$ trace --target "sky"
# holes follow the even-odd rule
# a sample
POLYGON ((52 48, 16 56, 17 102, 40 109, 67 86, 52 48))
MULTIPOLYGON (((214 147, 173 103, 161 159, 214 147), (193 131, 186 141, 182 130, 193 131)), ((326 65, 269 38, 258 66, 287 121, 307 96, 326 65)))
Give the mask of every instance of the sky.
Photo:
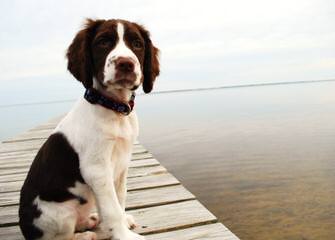
POLYGON ((73 0, 41 1, 5 0, 0 3, 1 10, 0 33, 0 81, 6 82, 9 90, 16 88, 26 89, 33 86, 36 91, 48 92, 48 88, 79 88, 66 68, 65 52, 74 36, 82 26, 85 18, 122 18, 142 24, 150 30, 153 42, 161 50, 161 75, 157 81, 156 90, 162 90, 260 83, 330 79, 335 78, 335 0, 251 0, 209 0, 205 1, 187 0, 171 0, 167 1, 149 0, 116 0, 85 1, 73 0))

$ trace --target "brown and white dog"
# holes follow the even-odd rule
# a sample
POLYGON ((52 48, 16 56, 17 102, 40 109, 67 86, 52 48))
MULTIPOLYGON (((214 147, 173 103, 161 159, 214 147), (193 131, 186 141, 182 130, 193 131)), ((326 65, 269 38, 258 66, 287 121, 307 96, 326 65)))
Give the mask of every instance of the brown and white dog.
MULTIPOLYGON (((129 230, 135 223, 133 218, 125 213, 126 185, 128 167, 131 157, 133 143, 138 135, 138 124, 136 114, 132 112, 125 112, 112 110, 99 101, 95 105, 88 101, 85 94, 85 98, 81 98, 59 124, 41 148, 33 162, 21 191, 19 215, 21 231, 26 239, 61 240, 80 239, 91 240, 96 239, 96 234, 89 230, 95 228, 100 221, 100 228, 109 238, 122 240, 139 240, 145 238, 129 230), (91 214, 96 205, 98 213, 91 214)), ((75 37, 67 52, 68 64, 68 69, 77 80, 81 81, 87 90, 91 89, 105 100, 117 105, 128 106, 134 91, 142 84, 144 92, 148 93, 152 90, 154 81, 159 73, 158 50, 152 43, 148 31, 138 24, 123 20, 92 20, 88 19, 86 25, 75 37)))

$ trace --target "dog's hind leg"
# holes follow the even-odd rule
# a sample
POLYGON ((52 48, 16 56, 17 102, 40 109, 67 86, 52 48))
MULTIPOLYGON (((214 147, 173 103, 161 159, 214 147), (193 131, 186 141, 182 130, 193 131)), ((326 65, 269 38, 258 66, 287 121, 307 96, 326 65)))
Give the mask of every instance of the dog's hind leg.
POLYGON ((55 219, 49 219, 45 216, 43 216, 44 224, 43 235, 42 240, 96 240, 97 238, 96 234, 94 232, 88 231, 83 232, 79 233, 75 233, 75 229, 77 222, 77 218, 79 217, 75 214, 64 213, 64 218, 58 223, 51 221, 55 219))
POLYGON ((43 232, 41 240, 70 240, 74 239, 75 233, 74 235, 78 216, 77 212, 77 208, 79 204, 77 200, 71 200, 64 202, 44 201, 37 198, 35 202, 40 210, 41 214, 38 218, 34 219, 34 225, 43 232))
MULTIPOLYGON (((57 223, 55 218, 50 218, 46 217, 47 214, 44 215, 43 218, 48 227, 44 228, 45 235, 41 238, 44 240, 95 240, 98 238, 94 232, 88 231, 77 233, 75 233, 76 228, 78 225, 78 219, 80 218, 79 213, 80 206, 75 208, 69 208, 65 209, 63 208, 65 204, 63 204, 62 209, 59 213, 63 213, 63 218, 57 218, 57 223)), ((93 219, 89 219, 90 221, 85 221, 85 228, 92 228, 96 226, 93 219)))
POLYGON ((50 225, 54 224, 57 225, 56 228, 50 226, 48 229, 43 229, 44 233, 42 239, 45 240, 71 240, 75 239, 75 232, 74 234, 75 229, 75 225, 76 219, 74 218, 71 219, 69 218, 65 219, 63 224, 56 224, 51 222, 47 223, 50 225))

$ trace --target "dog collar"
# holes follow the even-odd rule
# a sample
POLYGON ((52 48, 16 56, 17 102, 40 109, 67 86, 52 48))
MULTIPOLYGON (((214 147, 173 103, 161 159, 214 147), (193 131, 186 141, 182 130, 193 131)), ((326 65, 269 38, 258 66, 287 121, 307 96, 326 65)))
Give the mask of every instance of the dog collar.
POLYGON ((88 88, 90 89, 86 89, 84 96, 85 99, 92 104, 98 104, 108 109, 115 111, 124 115, 129 115, 131 111, 132 111, 134 106, 135 92, 133 92, 130 101, 126 104, 114 101, 114 100, 101 94, 100 92, 93 88, 88 88))

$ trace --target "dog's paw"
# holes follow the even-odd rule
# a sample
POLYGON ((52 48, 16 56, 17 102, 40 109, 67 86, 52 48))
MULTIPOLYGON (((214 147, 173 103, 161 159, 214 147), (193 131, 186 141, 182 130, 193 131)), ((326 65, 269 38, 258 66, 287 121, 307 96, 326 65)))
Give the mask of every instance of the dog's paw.
POLYGON ((97 240, 97 236, 96 233, 89 231, 85 231, 87 232, 79 233, 75 233, 73 240, 97 240))
POLYGON ((99 213, 91 213, 89 216, 89 217, 87 221, 87 229, 92 229, 96 228, 99 225, 100 221, 98 214, 99 213))
POLYGON ((129 214, 125 214, 126 219, 128 228, 131 229, 133 229, 139 226, 136 222, 133 216, 129 214))
POLYGON ((110 236, 112 240, 144 240, 146 239, 142 236, 128 229, 126 224, 109 225, 110 227, 105 226, 102 221, 102 225, 100 225, 99 239, 103 239, 108 238, 109 240, 110 236))

